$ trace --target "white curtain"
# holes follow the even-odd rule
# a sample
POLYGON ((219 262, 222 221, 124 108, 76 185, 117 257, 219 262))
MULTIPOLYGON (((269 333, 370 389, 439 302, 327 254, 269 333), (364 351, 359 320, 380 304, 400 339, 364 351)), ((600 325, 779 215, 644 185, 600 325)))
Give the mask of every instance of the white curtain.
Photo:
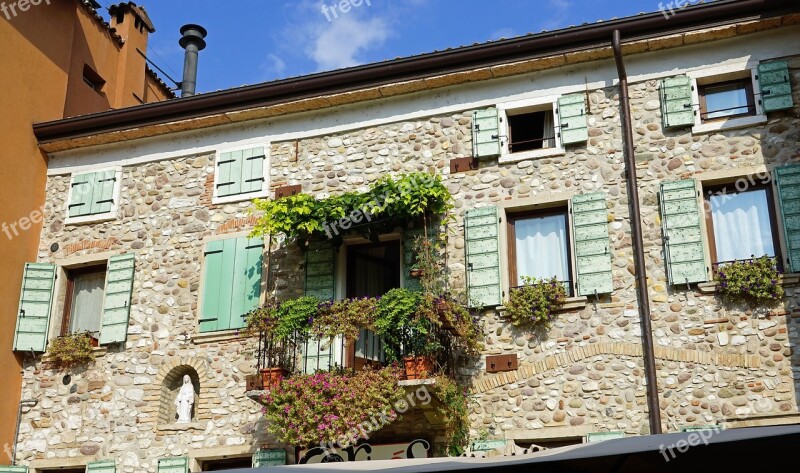
POLYGON ((100 331, 101 327, 102 306, 105 281, 105 274, 101 272, 78 276, 75 280, 74 284, 73 299, 71 311, 71 333, 87 331, 94 333, 100 331))
POLYGON ((542 142, 542 148, 544 149, 551 148, 555 147, 555 141, 554 116, 552 112, 545 112, 544 115, 543 133, 542 136, 544 139, 542 142))
POLYGON ((717 195, 712 195, 710 199, 717 255, 717 262, 724 262, 747 259, 752 257, 775 256, 775 251, 766 190, 760 189, 752 191, 731 194, 717 195))
POLYGON ((560 281, 568 281, 569 275, 567 252, 566 221, 564 215, 553 215, 515 221, 517 276, 516 285, 523 285, 522 277, 527 276, 537 278, 551 278, 555 276, 560 281))

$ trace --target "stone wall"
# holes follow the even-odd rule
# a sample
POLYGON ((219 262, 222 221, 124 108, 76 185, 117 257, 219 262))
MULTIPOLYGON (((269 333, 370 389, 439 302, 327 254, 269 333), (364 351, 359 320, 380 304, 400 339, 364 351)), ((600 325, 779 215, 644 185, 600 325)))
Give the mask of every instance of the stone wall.
MULTIPOLYGON (((123 350, 105 352, 88 370, 71 373, 71 379, 27 359, 22 398, 40 401, 23 412, 18 456, 25 462, 56 458, 121 458, 125 472, 153 471, 159 457, 185 455, 201 447, 256 446, 268 442, 258 404, 245 397, 245 375, 255 371, 254 342, 230 336, 202 340, 196 335, 203 241, 214 234, 249 230, 248 202, 216 206, 209 200, 213 182, 213 155, 204 154, 122 168, 121 217, 115 221, 77 226, 63 224, 69 176, 50 176, 47 187, 47 213, 38 260, 58 263, 66 258, 116 250, 136 253, 136 274, 128 339, 123 350), (200 387, 196 422, 181 430, 160 421, 163 377, 179 366, 191 366, 198 374, 200 387), (61 246, 56 253, 49 251, 54 242, 61 246)), ((303 191, 320 197, 363 188, 383 175, 417 171, 438 172, 455 198, 456 222, 451 225, 447 260, 455 288, 465 287, 463 213, 478 205, 491 203, 511 206, 519 199, 547 195, 554 196, 601 190, 608 195, 615 293, 597 301, 577 302, 557 317, 549 331, 532 333, 512 327, 499 311, 486 311, 483 321, 487 342, 482 358, 459 360, 460 376, 471 383, 473 435, 488 431, 495 437, 528 440, 548 438, 565 426, 572 434, 613 429, 639 435, 648 431, 639 315, 637 309, 617 89, 589 90, 589 142, 568 148, 564 156, 500 164, 495 160, 482 162, 479 170, 450 175, 448 160, 471 154, 471 111, 271 145, 271 187, 302 183, 303 191), (521 367, 515 372, 487 375, 483 355, 517 353, 521 367)), ((656 192, 660 182, 718 170, 772 165, 800 159, 796 145, 800 124, 794 113, 771 113, 768 125, 704 135, 661 130, 656 81, 631 85, 637 158, 662 417, 667 429, 718 423, 735 418, 797 413, 800 361, 795 351, 800 320, 796 287, 788 287, 785 302, 772 312, 724 306, 708 288, 674 288, 667 285, 656 192)), ((303 254, 275 240, 271 273, 280 297, 299 296, 303 286, 303 254)))

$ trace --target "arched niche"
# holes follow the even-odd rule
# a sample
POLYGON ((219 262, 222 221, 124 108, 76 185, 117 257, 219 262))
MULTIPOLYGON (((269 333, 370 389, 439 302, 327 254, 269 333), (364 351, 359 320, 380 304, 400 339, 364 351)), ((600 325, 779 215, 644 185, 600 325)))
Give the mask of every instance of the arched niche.
POLYGON ((159 415, 159 425, 170 425, 175 423, 177 419, 177 407, 174 402, 183 384, 183 379, 185 375, 189 376, 194 389, 194 402, 192 406, 192 422, 196 421, 198 417, 198 411, 200 388, 200 378, 196 369, 189 365, 182 365, 172 368, 164 377, 161 384, 159 415))

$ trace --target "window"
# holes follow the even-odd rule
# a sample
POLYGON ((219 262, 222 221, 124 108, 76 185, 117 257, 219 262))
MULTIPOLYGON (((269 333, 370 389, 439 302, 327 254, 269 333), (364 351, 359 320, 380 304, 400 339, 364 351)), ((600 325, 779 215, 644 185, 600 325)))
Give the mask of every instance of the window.
POLYGON ((69 333, 90 332, 98 339, 102 326, 102 322, 104 295, 106 276, 106 266, 102 265, 78 270, 67 270, 67 289, 62 322, 61 334, 65 335, 69 333))
POLYGON ((516 153, 524 151, 554 148, 556 144, 555 139, 554 116, 551 104, 542 109, 528 112, 508 111, 508 147, 509 153, 516 153))
POLYGON ((232 202, 251 199, 255 197, 266 197, 268 189, 266 178, 268 174, 265 147, 252 147, 218 153, 216 163, 215 185, 213 199, 214 203, 232 202))
POLYGON ((225 471, 236 468, 251 468, 253 462, 252 458, 248 456, 249 457, 230 458, 215 460, 207 460, 201 462, 201 471, 205 472, 208 471, 225 471))
POLYGON ((115 218, 117 210, 121 176, 121 170, 105 170, 96 172, 72 175, 68 204, 66 223, 80 223, 115 218))
POLYGON ((347 297, 379 297, 394 288, 400 287, 400 241, 392 241, 384 243, 364 245, 353 245, 347 247, 347 297))
POLYGON ((84 83, 97 93, 101 93, 106 81, 93 69, 89 65, 85 65, 83 71, 83 79, 84 83))
POLYGON ((700 108, 700 114, 702 122, 746 116, 756 115, 756 108, 754 99, 752 78, 745 78, 713 83, 699 86, 700 108))
POLYGON ((706 188, 706 214, 712 263, 715 270, 720 264, 762 256, 777 257, 779 248, 778 235, 775 227, 776 217, 771 189, 767 186, 752 187, 744 191, 738 191, 731 185, 706 188))
POLYGON ((508 215, 508 226, 510 281, 512 287, 524 286, 524 277, 541 278, 550 278, 555 277, 569 288, 572 284, 569 245, 567 211, 563 208, 542 212, 528 212, 508 215))
POLYGON ((244 315, 259 305, 261 293, 264 242, 262 238, 239 237, 212 241, 206 244, 203 283, 203 295, 200 320, 200 332, 209 332, 241 328, 244 324, 244 315))

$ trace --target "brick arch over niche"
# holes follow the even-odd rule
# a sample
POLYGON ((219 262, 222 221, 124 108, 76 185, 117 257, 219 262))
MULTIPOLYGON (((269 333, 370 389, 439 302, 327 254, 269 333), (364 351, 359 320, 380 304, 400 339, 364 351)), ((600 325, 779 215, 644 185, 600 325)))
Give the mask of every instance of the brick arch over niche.
POLYGON ((177 411, 174 401, 183 383, 183 375, 189 375, 195 392, 195 400, 193 405, 192 418, 193 423, 208 418, 208 413, 203 412, 204 399, 208 396, 209 389, 217 384, 208 379, 209 372, 206 362, 198 358, 193 357, 189 358, 177 358, 169 360, 159 368, 158 383, 153 387, 156 391, 155 396, 159 402, 157 425, 170 425, 175 423, 177 411))

